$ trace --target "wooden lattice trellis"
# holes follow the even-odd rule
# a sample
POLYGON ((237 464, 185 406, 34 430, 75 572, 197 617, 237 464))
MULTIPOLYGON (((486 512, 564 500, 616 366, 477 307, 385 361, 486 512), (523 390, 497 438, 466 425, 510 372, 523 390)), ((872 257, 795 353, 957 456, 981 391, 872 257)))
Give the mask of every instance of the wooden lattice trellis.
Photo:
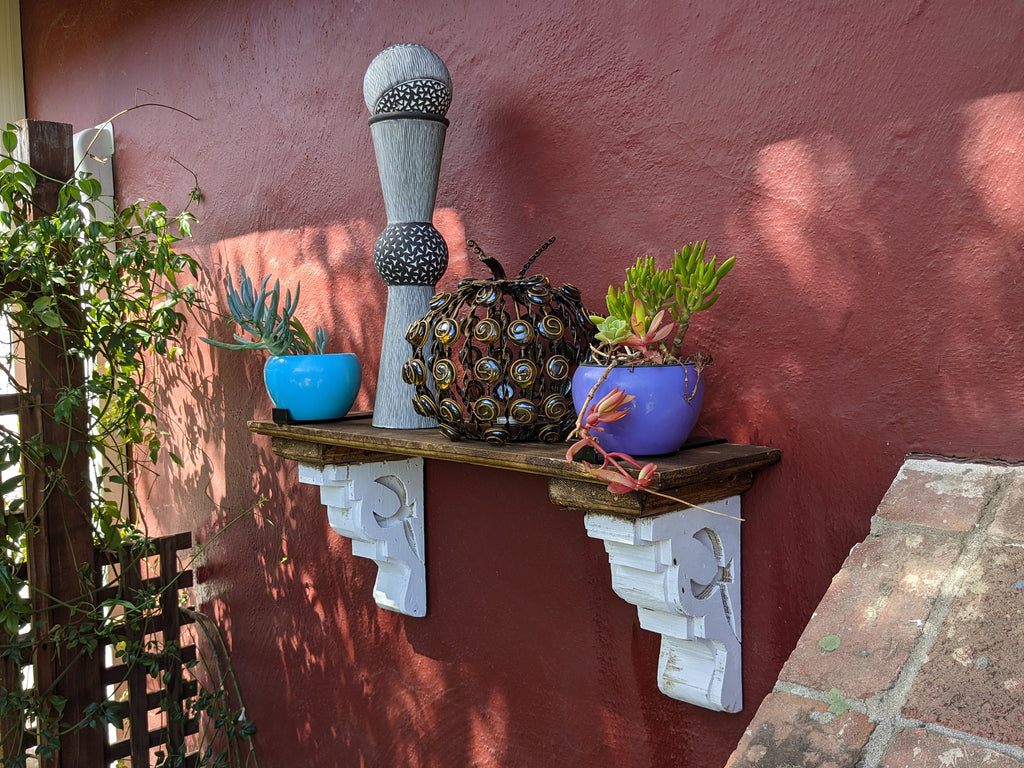
MULTIPOLYGON (((104 746, 106 762, 130 757, 132 766, 149 766, 152 750, 162 749, 167 754, 185 755, 185 736, 198 732, 199 722, 187 712, 187 701, 197 696, 197 683, 186 674, 186 668, 198 660, 194 642, 183 640, 182 627, 192 623, 191 617, 180 609, 180 592, 193 584, 191 570, 178 571, 176 552, 192 547, 191 533, 155 539, 152 553, 142 557, 124 550, 119 552, 97 551, 98 563, 119 576, 117 583, 98 589, 98 600, 122 598, 135 604, 150 595, 158 596, 154 609, 137 622, 126 621, 121 652, 113 648, 101 670, 101 682, 113 692, 119 714, 128 720, 127 736, 104 746), (160 672, 155 676, 150 674, 146 661, 151 661, 160 672), (132 659, 135 651, 154 655, 132 659)), ((194 764, 198 758, 194 754, 186 756, 185 765, 194 764)))
MULTIPOLYGON (((150 540, 146 552, 95 550, 90 516, 89 463, 84 451, 65 456, 63 463, 43 466, 24 461, 24 504, 17 512, 5 508, 0 498, 0 525, 31 510, 33 526, 27 541, 27 561, 7 564, 12 579, 28 582, 35 623, 12 637, 0 629, 0 647, 20 647, 25 653, 0 655, 0 696, 19 695, 29 689, 64 700, 59 751, 32 757, 41 768, 100 768, 120 760, 136 768, 151 765, 156 750, 181 756, 184 767, 198 764, 198 754, 186 755, 186 736, 198 732, 199 724, 189 713, 188 701, 197 696, 198 685, 186 671, 198 657, 187 627, 191 613, 181 605, 181 591, 192 585, 192 572, 178 570, 178 552, 191 547, 191 533, 150 540), (85 618, 74 606, 96 606, 107 600, 123 600, 113 610, 128 610, 146 596, 155 596, 151 604, 137 614, 110 617, 117 630, 111 642, 84 653, 58 652, 50 634, 54 628, 77 628, 85 618), (126 722, 114 738, 107 738, 106 727, 76 727, 89 719, 97 704, 126 722), (60 472, 66 481, 56 489, 47 489, 46 472, 60 472), (82 567, 92 565, 95 582, 82 580, 82 567)), ((0 394, 0 414, 17 414, 23 444, 37 435, 45 444, 64 445, 85 427, 85 414, 76 414, 67 425, 54 418, 53 406, 62 390, 80 385, 85 380, 81 362, 66 355, 58 337, 48 333, 23 337, 24 394, 0 394)), ((60 180, 70 178, 73 168, 70 125, 22 120, 17 156, 41 174, 32 198, 34 210, 55 210, 60 180)), ((0 720, 0 765, 11 765, 27 759, 36 746, 36 724, 8 710, 0 720)))
MULTIPOLYGON (((190 532, 153 540, 150 552, 141 555, 126 548, 120 551, 96 550, 96 572, 98 579, 95 602, 121 600, 133 603, 144 603, 147 597, 154 596, 152 608, 137 617, 119 617, 124 627, 109 644, 99 647, 90 659, 98 670, 99 687, 90 691, 80 687, 73 692, 78 701, 69 701, 67 707, 82 710, 96 702, 109 702, 109 709, 124 719, 125 727, 110 738, 100 731, 104 766, 120 761, 137 768, 154 764, 156 751, 183 756, 182 766, 196 765, 200 756, 186 751, 186 737, 199 732, 198 718, 189 711, 189 702, 197 696, 198 684, 188 670, 197 659, 197 647, 187 627, 193 623, 192 612, 182 606, 182 592, 194 584, 191 570, 178 570, 178 552, 193 546, 190 532)), ((0 757, 5 765, 19 754, 31 755, 36 742, 33 726, 14 717, 0 719, 0 757)), ((30 664, 23 666, 4 656, 0 660, 0 686, 14 691, 41 677, 30 664)), ((89 768, 75 758, 61 759, 60 755, 50 766, 89 768)), ((34 640, 28 628, 16 639, 27 645, 34 640)), ((0 631, 0 645, 8 645, 12 639, 0 631)), ((37 658, 40 664, 53 664, 53 658, 37 658)), ((28 563, 21 563, 22 576, 28 572, 28 563)))

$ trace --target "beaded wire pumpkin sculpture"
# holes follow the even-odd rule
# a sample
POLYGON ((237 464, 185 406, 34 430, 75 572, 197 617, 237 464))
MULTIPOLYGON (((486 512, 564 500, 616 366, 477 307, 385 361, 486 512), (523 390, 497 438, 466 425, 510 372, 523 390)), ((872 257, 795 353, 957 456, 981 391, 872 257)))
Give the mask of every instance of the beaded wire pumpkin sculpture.
POLYGON ((501 265, 469 240, 467 244, 491 271, 492 279, 462 279, 454 293, 439 293, 432 298, 427 315, 410 326, 406 336, 414 351, 402 370, 403 379, 416 388, 412 406, 420 415, 437 419, 441 433, 452 440, 482 439, 494 444, 534 440, 554 443, 563 440, 576 424, 571 395, 571 372, 586 356, 596 329, 583 305, 579 289, 569 284, 554 289, 545 275, 524 276, 537 257, 554 242, 553 236, 532 255, 515 279, 508 279, 501 265))

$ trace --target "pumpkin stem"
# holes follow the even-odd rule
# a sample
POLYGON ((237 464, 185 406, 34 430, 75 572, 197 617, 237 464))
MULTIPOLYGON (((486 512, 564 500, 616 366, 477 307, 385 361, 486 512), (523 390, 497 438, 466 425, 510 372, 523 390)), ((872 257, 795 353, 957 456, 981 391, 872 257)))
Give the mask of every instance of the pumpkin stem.
POLYGON ((486 255, 474 240, 468 240, 467 244, 482 262, 487 266, 495 280, 503 280, 507 279, 502 265, 495 259, 486 255))
POLYGON ((537 258, 557 239, 553 235, 551 238, 537 249, 518 274, 518 278, 523 278, 530 267, 537 258))

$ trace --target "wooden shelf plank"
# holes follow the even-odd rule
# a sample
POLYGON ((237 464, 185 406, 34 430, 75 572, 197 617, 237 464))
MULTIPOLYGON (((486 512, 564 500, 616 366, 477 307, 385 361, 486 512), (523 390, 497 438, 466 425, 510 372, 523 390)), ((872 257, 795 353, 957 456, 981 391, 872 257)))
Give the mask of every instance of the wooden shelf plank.
MULTIPOLYGON (((481 441, 451 441, 433 429, 413 430, 383 429, 372 426, 369 414, 361 415, 332 423, 284 425, 263 421, 252 421, 247 425, 252 432, 271 437, 273 451, 281 457, 320 467, 330 464, 361 463, 413 456, 510 470, 551 477, 551 500, 565 506, 604 510, 632 516, 655 514, 674 504, 649 494, 612 495, 580 465, 565 462, 566 444, 518 443, 497 446, 481 441)), ((694 504, 724 498, 749 488, 755 472, 779 461, 781 453, 778 449, 713 441, 689 444, 675 454, 651 458, 658 467, 651 484, 652 490, 678 495, 694 504)))

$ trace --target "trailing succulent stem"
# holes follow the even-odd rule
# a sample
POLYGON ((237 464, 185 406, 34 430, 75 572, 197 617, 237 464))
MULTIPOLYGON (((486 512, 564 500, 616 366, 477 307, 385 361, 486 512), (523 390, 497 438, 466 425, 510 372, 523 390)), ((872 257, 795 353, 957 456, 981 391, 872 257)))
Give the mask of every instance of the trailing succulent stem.
POLYGON ((673 501, 683 506, 734 519, 741 520, 730 515, 694 504, 681 498, 660 492, 650 487, 658 468, 652 461, 642 465, 631 455, 621 452, 608 452, 601 446, 598 433, 604 432, 604 425, 629 417, 629 404, 636 398, 619 387, 614 388, 594 403, 597 390, 605 380, 613 365, 608 367, 591 388, 578 416, 575 429, 570 437, 573 441, 565 454, 569 463, 580 462, 588 474, 606 483, 609 492, 616 494, 643 492, 673 501), (600 466, 593 466, 583 457, 588 450, 601 461, 600 466))
POLYGON ((232 318, 241 330, 255 338, 249 339, 236 333, 234 337, 237 343, 229 343, 207 338, 201 339, 207 343, 220 348, 235 350, 266 350, 272 355, 323 354, 326 347, 327 333, 322 327, 317 327, 312 338, 298 319, 294 317, 300 297, 300 285, 296 284, 294 297, 287 291, 282 305, 280 282, 276 280, 272 289, 268 289, 271 276, 265 277, 258 292, 245 271, 241 266, 239 289, 235 289, 230 273, 225 280, 228 308, 232 318))

